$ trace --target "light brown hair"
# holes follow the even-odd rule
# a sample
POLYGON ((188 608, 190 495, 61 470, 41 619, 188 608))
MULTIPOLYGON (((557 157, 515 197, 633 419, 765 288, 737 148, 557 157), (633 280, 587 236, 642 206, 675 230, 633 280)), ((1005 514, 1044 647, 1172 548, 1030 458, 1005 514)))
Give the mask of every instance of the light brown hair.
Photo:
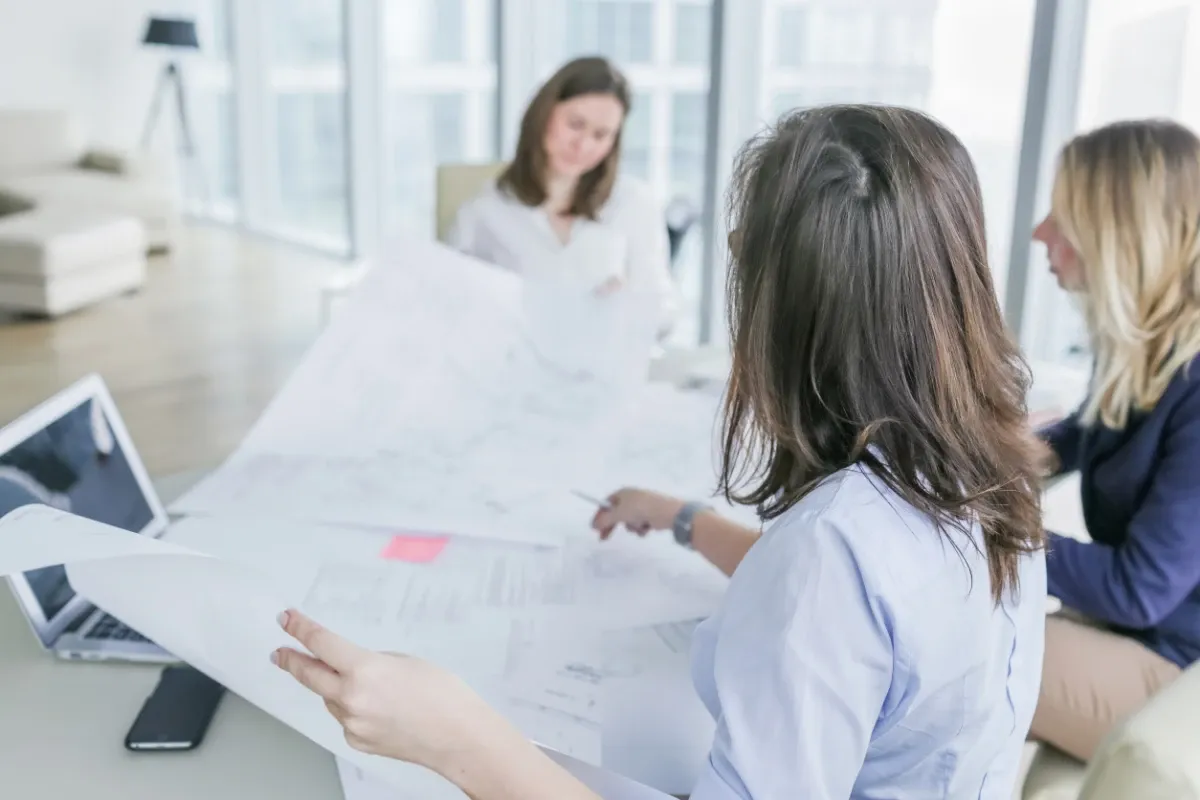
POLYGON ((1200 138, 1183 126, 1170 121, 1138 120, 1111 124, 1073 138, 1061 152, 1052 198, 1052 217, 1077 254, 1084 272, 1083 305, 1095 358, 1092 385, 1080 419, 1088 424, 1098 421, 1110 428, 1123 429, 1131 412, 1151 410, 1177 372, 1200 352, 1200 138))
POLYGON ((988 264, 982 201, 974 166, 960 141, 933 119, 908 109, 855 105, 814 108, 793 113, 744 147, 735 166, 729 203, 732 246, 728 300, 733 367, 726 402, 721 489, 730 501, 756 505, 765 520, 786 512, 831 474, 856 463, 868 468, 909 504, 934 519, 945 536, 980 525, 994 599, 1019 585, 1019 557, 1044 546, 1039 504, 1036 440, 1025 422, 1029 372, 1002 319, 988 264))
MULTIPOLYGON (((499 176, 497 184, 500 189, 529 206, 540 206, 546 199, 547 159, 544 147, 544 137, 552 112, 558 103, 575 97, 592 94, 612 95, 622 105, 626 118, 631 108, 631 96, 627 81, 620 71, 607 60, 600 57, 582 57, 568 62, 546 81, 530 102, 523 117, 514 159, 499 176)), ((618 173, 621 148, 621 130, 617 130, 611 151, 598 165, 579 179, 568 213, 593 220, 610 197, 618 173)))

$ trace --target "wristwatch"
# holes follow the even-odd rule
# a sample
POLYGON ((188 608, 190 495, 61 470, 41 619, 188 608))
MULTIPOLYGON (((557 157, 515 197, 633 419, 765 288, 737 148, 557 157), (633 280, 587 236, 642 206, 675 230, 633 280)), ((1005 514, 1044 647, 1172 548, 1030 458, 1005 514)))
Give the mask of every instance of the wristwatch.
POLYGON ((710 510, 712 507, 700 502, 692 501, 684 504, 677 514, 673 522, 672 529, 675 540, 680 545, 688 548, 692 546, 693 523, 696 514, 701 511, 710 510))

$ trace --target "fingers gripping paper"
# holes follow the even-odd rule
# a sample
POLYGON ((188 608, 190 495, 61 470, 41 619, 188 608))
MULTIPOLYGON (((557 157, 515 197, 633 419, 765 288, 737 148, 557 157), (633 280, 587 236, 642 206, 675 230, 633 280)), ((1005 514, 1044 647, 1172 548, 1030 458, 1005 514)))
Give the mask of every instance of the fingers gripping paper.
MULTIPOLYGON (((412 785, 416 774, 426 784, 431 776, 420 767, 356 751, 346 743, 341 727, 328 713, 322 701, 269 661, 270 653, 281 646, 298 647, 277 625, 277 614, 286 607, 304 607, 250 566, 220 559, 180 546, 127 532, 43 506, 23 506, 0 519, 0 574, 6 575, 63 564, 74 589, 86 598, 325 749, 394 786, 412 785)), ((495 676, 461 674, 480 693, 492 700, 498 682, 495 676)), ((528 736, 527 715, 514 721, 528 736)))
POLYGON ((386 778, 413 767, 356 752, 346 744, 340 727, 326 711, 321 700, 269 662, 269 654, 279 646, 296 646, 276 623, 277 614, 289 605, 288 598, 275 596, 253 569, 165 542, 126 532, 43 506, 25 506, 0 519, 0 571, 5 575, 64 563, 73 588, 101 608, 153 639, 166 649, 331 752, 386 778))

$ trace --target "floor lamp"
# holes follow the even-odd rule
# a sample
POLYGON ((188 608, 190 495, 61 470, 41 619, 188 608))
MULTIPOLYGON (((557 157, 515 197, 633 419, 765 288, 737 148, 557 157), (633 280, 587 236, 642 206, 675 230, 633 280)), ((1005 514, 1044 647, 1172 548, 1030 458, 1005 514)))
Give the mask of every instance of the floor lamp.
MULTIPOLYGON (((143 130, 141 142, 142 149, 149 148, 165 97, 174 91, 181 151, 188 165, 197 171, 203 194, 207 196, 203 173, 199 166, 196 156, 195 142, 188 112, 187 96, 182 72, 177 61, 170 57, 159 76, 143 130)), ((191 20, 156 17, 150 17, 142 42, 144 45, 165 47, 173 49, 198 49, 199 45, 195 23, 191 20)))

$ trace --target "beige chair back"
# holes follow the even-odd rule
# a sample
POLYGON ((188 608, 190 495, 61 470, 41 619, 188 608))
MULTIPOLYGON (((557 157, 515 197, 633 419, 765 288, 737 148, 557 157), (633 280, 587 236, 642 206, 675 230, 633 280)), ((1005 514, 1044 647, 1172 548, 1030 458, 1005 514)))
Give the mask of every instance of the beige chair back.
POLYGON ((478 163, 446 164, 438 166, 436 177, 436 231, 438 240, 445 242, 460 207, 480 192, 488 182, 495 179, 506 166, 506 162, 494 162, 490 163, 478 163))

